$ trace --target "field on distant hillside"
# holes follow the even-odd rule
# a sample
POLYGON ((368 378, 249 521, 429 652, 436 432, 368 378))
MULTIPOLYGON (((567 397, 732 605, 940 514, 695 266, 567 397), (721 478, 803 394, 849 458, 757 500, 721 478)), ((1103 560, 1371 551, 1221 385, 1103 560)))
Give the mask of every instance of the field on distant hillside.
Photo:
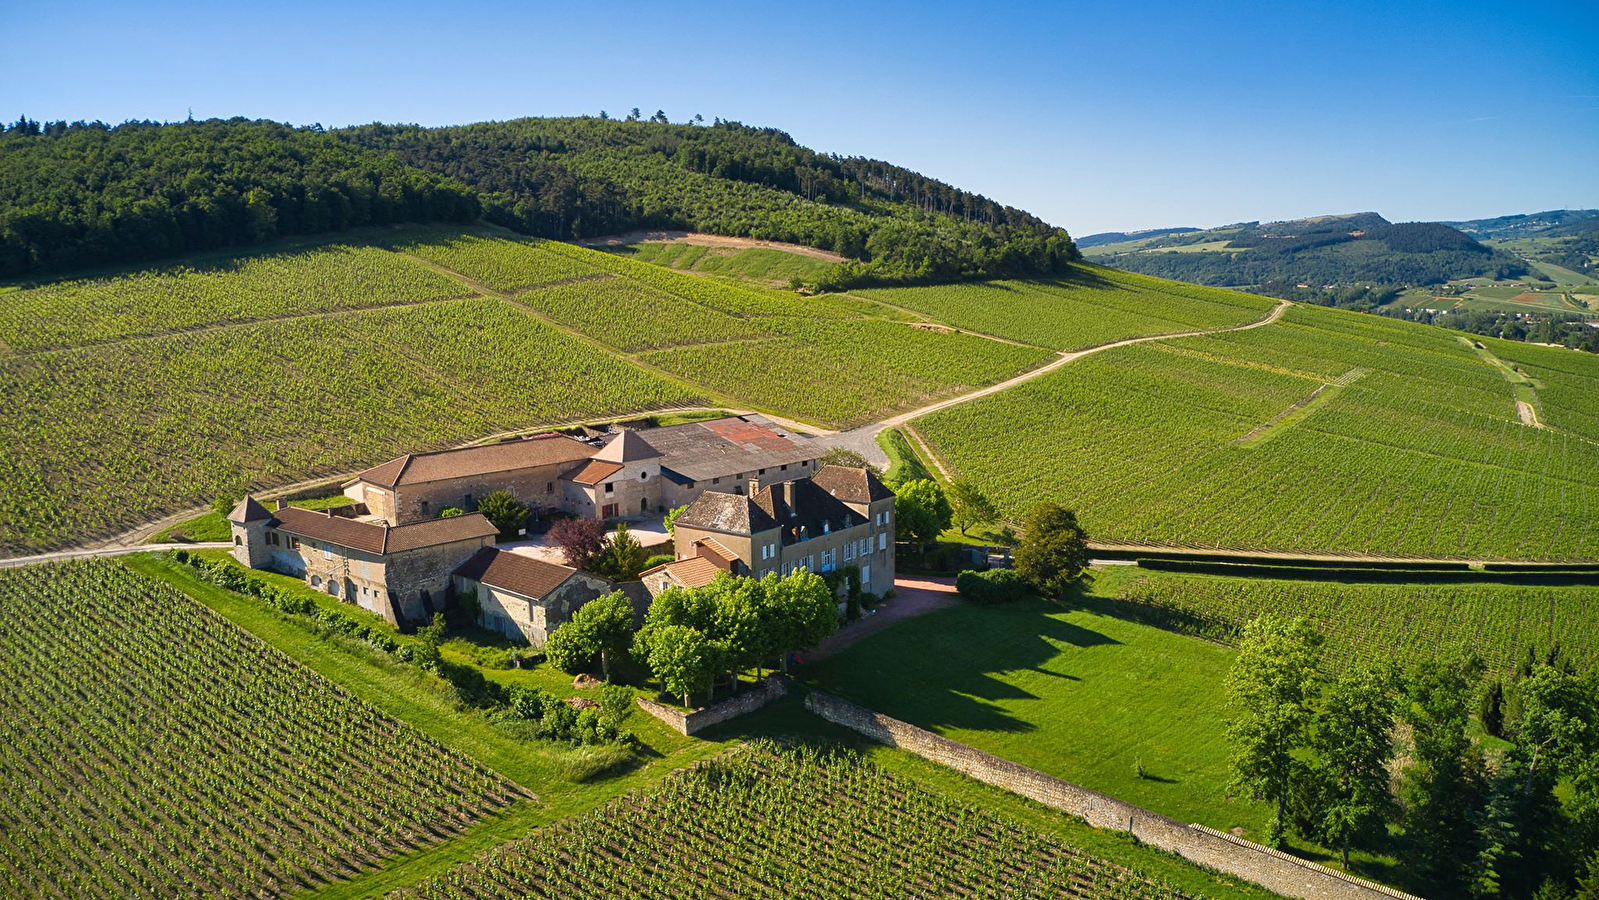
POLYGON ((1563 656, 1585 667, 1599 660, 1599 587, 1530 587, 1484 584, 1347 584, 1207 576, 1142 571, 1119 586, 1113 594, 1159 623, 1232 644, 1249 621, 1264 613, 1308 617, 1327 638, 1327 661, 1335 670, 1357 659, 1384 658, 1404 664, 1439 655, 1476 652, 1494 672, 1507 673, 1524 659, 1529 647, 1544 655, 1557 643, 1563 656))
POLYGON ((942 286, 857 290, 862 296, 925 313, 956 327, 1061 350, 1078 349, 1132 336, 1193 331, 1246 323, 1264 315, 1273 305, 1270 300, 1232 291, 1176 283, 1094 266, 1081 266, 1077 278, 1048 281, 1002 281, 942 286))
POLYGON ((352 697, 170 588, 145 579, 114 562, 94 562, 0 570, 0 677, 8 686, 6 714, 0 716, 0 789, 0 895, 38 897, 282 896, 371 867, 385 857, 435 843, 521 796, 520 789, 352 697))
POLYGON ((784 286, 794 279, 814 281, 834 265, 829 260, 769 247, 748 247, 738 248, 704 245, 686 242, 660 242, 656 241, 605 249, 609 252, 627 255, 639 260, 679 270, 766 283, 775 286, 784 286))
POLYGON ((589 814, 562 822, 392 896, 399 900, 483 900, 513 896, 560 898, 675 898, 709 896, 748 898, 1012 897, 1122 899, 1183 897, 1177 891, 1076 851, 1072 847, 979 810, 951 802, 851 756, 759 745, 683 771, 657 789, 625 797, 589 814))
POLYGON ((1599 435, 1587 377, 1555 369, 1598 373, 1599 361, 1572 352, 1519 345, 1503 350, 1508 358, 1539 361, 1551 368, 1544 387, 1512 384, 1503 372, 1450 332, 1330 309, 1295 306, 1278 324, 1248 331, 1152 343, 1106 351, 1003 393, 933 414, 916 425, 942 457, 993 494, 1014 515, 1040 495, 1076 506, 1093 537, 1103 540, 1309 551, 1353 551, 1476 558, 1598 559, 1599 435), (1529 428, 1517 419, 1516 391, 1531 386, 1552 429, 1529 428))

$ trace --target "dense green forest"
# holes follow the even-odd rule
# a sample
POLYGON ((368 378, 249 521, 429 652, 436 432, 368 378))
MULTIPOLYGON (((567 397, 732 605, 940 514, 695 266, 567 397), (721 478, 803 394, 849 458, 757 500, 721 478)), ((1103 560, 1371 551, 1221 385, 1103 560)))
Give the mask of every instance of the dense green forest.
POLYGON ((1527 265, 1511 255, 1485 245, 1453 227, 1438 223, 1390 223, 1372 212, 1354 215, 1269 224, 1250 223, 1206 232, 1193 232, 1163 240, 1159 246, 1100 256, 1098 262, 1146 274, 1210 285, 1242 287, 1271 284, 1344 285, 1361 283, 1394 284, 1434 284, 1465 277, 1514 278, 1528 273, 1527 265), (1190 251, 1160 249, 1212 242, 1225 238, 1225 246, 1216 250, 1190 251))
POLYGON ((0 276, 21 276, 156 259, 182 253, 257 243, 282 236, 312 234, 390 222, 472 221, 481 214, 474 191, 450 179, 410 167, 387 155, 360 148, 310 129, 238 119, 166 124, 133 121, 113 128, 102 123, 39 123, 23 118, 0 135, 0 276))
POLYGON ((720 121, 710 125, 672 125, 659 113, 648 122, 635 117, 626 118, 536 118, 444 128, 374 125, 340 130, 336 136, 360 146, 388 151, 410 165, 459 180, 480 190, 487 219, 524 233, 564 239, 646 228, 680 229, 805 244, 851 258, 822 279, 824 288, 879 281, 922 281, 1059 272, 1078 255, 1067 233, 1027 213, 886 162, 824 154, 799 146, 783 131, 720 121))
POLYGON ((1056 273, 1079 256, 1068 234, 1027 213, 886 162, 822 154, 797 145, 785 132, 727 122, 675 125, 656 117, 531 119, 443 128, 373 125, 330 131, 239 119, 173 123, 38 123, 24 117, 0 135, 0 276, 23 276, 167 257, 176 254, 388 222, 488 220, 526 234, 566 239, 648 228, 681 229, 799 243, 836 252, 847 259, 819 278, 819 287, 1056 273))

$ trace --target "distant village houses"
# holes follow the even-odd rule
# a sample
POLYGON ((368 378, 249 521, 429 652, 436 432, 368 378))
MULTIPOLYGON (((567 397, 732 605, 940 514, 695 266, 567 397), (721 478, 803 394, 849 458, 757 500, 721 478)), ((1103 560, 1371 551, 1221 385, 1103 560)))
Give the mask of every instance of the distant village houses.
POLYGON ((582 604, 616 588, 603 578, 496 545, 496 527, 474 510, 479 499, 506 490, 537 513, 612 520, 653 516, 687 504, 677 520, 673 562, 645 572, 643 589, 705 584, 721 572, 759 576, 806 567, 819 573, 856 565, 862 589, 884 594, 893 584, 893 495, 869 470, 816 466, 821 450, 757 415, 663 427, 578 435, 544 434, 487 445, 401 456, 362 472, 342 487, 352 505, 317 512, 279 504, 271 510, 248 496, 230 512, 234 556, 243 564, 304 578, 308 585, 403 625, 425 621, 455 597, 474 597, 484 627, 539 645, 582 604), (465 514, 439 517, 452 508, 465 514))

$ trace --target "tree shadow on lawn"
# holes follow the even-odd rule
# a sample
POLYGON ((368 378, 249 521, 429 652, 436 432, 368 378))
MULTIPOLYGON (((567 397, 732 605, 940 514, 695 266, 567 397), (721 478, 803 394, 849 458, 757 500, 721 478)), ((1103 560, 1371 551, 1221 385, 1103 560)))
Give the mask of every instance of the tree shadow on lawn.
POLYGON ((1038 726, 1013 715, 998 704, 1005 701, 1042 699, 1023 684, 1042 675, 1077 683, 1081 677, 1045 667, 1067 648, 1090 648, 1121 644, 1106 634, 1054 617, 1063 612, 1062 607, 1038 601, 1018 601, 997 606, 978 607, 964 604, 900 623, 839 654, 796 673, 810 686, 839 695, 890 716, 936 730, 970 730, 1019 733, 1036 730, 1038 726))

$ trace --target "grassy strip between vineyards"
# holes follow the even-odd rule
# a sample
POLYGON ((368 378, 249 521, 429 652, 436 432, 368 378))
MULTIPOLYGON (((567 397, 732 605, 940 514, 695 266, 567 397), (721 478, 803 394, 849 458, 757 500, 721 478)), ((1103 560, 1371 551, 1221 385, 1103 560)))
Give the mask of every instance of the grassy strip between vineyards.
POLYGON ((884 478, 894 484, 902 484, 909 481, 934 479, 934 473, 925 464, 902 430, 897 428, 888 428, 878 433, 876 440, 890 460, 884 478))
MULTIPOLYGON (((647 744, 658 743, 649 759, 630 772, 581 785, 564 778, 559 745, 517 740, 474 713, 458 710, 442 682, 359 644, 326 640, 255 601, 198 580, 185 566, 157 556, 138 554, 126 558, 129 567, 170 584, 369 703, 537 793, 537 800, 428 850, 400 857, 376 872, 348 882, 328 885, 309 895, 321 898, 352 898, 390 889, 445 869, 467 855, 544 824, 587 809, 634 788, 656 782, 673 769, 719 752, 720 744, 708 741, 661 738, 666 729, 639 729, 647 744)), ((644 726, 642 713, 632 717, 644 726)))

